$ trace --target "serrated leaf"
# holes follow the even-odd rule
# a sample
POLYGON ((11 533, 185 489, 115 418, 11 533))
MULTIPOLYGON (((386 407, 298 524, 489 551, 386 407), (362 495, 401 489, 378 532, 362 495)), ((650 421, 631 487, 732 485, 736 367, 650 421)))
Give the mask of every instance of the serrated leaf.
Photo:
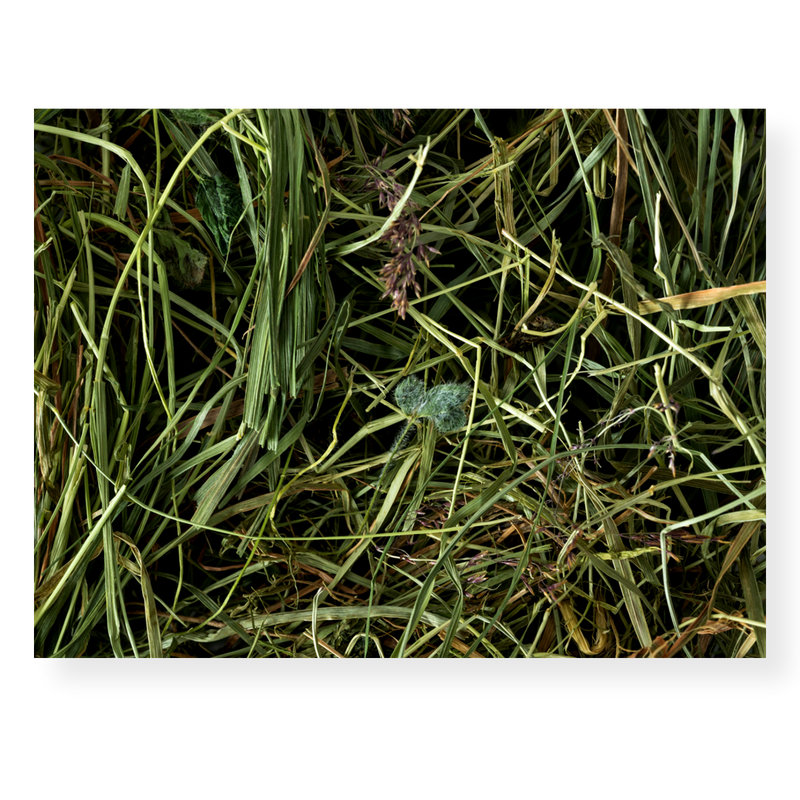
POLYGON ((217 174, 212 178, 204 179, 200 185, 196 195, 196 202, 204 221, 210 230, 221 253, 227 254, 229 250, 230 237, 243 211, 241 192, 237 185, 221 174, 217 174))

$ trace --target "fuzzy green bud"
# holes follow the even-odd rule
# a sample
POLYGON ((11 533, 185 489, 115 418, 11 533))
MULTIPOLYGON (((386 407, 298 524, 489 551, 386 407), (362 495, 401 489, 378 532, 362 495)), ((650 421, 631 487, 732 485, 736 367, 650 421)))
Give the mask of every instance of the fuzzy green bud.
POLYGON ((434 387, 426 391, 421 381, 411 375, 400 383, 395 391, 395 395, 398 405, 405 414, 430 418, 439 432, 446 432, 463 427, 467 422, 463 407, 470 395, 472 390, 469 384, 446 383, 434 387))
POLYGON ((427 394, 423 384, 417 377, 409 376, 399 383, 395 391, 395 398, 398 405, 404 414, 411 416, 419 411, 425 400, 427 394))

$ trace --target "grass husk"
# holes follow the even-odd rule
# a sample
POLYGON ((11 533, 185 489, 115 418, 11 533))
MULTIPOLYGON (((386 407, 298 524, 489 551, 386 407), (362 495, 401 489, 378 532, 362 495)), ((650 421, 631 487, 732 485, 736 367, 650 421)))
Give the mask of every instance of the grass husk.
POLYGON ((51 110, 35 114, 35 652, 38 657, 474 657, 765 657, 766 653, 766 144, 764 111, 651 110, 51 110))

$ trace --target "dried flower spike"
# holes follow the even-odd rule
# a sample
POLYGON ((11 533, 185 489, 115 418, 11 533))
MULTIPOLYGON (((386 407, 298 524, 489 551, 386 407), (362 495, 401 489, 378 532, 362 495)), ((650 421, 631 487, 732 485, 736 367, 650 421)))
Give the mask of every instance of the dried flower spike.
MULTIPOLYGON (((380 277, 386 288, 381 298, 392 297, 392 306, 404 320, 409 306, 408 292, 411 288, 419 298, 422 291, 416 279, 416 261, 429 265, 430 254, 440 252, 433 247, 417 242, 421 231, 421 225, 416 213, 419 207, 415 202, 409 199, 398 217, 380 237, 380 241, 388 243, 392 254, 390 260, 381 268, 380 277)), ((385 147, 380 157, 365 166, 370 177, 365 186, 378 192, 380 206, 393 211, 407 188, 394 179, 394 170, 381 169, 380 164, 386 153, 385 147)))

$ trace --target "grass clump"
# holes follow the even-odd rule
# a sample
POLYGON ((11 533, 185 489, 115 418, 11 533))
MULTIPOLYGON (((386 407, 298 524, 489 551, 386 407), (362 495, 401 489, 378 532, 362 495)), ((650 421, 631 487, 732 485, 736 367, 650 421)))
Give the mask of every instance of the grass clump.
POLYGON ((55 109, 35 113, 35 653, 41 657, 761 657, 766 655, 766 318, 765 115, 763 111, 653 110, 83 110, 55 109))

